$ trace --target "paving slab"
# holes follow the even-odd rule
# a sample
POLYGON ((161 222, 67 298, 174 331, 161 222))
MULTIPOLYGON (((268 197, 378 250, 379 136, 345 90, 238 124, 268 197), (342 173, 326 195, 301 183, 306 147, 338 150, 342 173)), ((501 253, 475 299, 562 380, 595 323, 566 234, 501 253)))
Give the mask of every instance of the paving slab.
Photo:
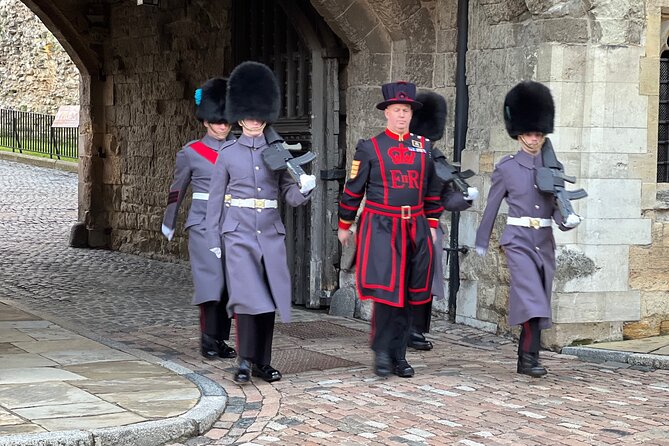
POLYGON ((86 379, 85 377, 62 369, 46 367, 35 367, 31 368, 14 368, 0 369, 0 385, 8 384, 29 383, 52 381, 69 381, 86 379))
POLYGON ((83 414, 91 415, 124 412, 124 409, 104 401, 100 400, 95 402, 64 404, 43 405, 32 407, 14 409, 13 411, 22 417, 30 420, 50 418, 60 418, 81 416, 83 414))
POLYGON ((74 417, 68 418, 34 419, 32 422, 47 431, 88 430, 128 425, 148 421, 148 419, 131 412, 124 411, 117 413, 88 416, 79 415, 74 417))
POLYGON ((29 353, 14 353, 12 354, 0 354, 0 369, 17 368, 46 367, 56 366, 59 364, 40 355, 29 353))
POLYGON ((100 399, 91 393, 80 389, 70 383, 62 382, 47 382, 43 383, 37 383, 5 385, 0 385, 0 403, 3 407, 11 409, 59 404, 67 404, 93 402, 101 401, 100 399))

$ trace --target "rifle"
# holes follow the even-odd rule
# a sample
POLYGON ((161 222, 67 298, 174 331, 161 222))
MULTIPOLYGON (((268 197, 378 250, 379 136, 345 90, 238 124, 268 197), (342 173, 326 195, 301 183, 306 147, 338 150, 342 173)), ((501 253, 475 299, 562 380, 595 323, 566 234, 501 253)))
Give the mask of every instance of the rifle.
POLYGON ((564 223, 568 216, 575 213, 570 200, 574 200, 584 198, 588 196, 587 192, 583 188, 568 192, 565 188, 565 181, 574 184, 577 178, 565 174, 563 165, 557 159, 550 139, 546 137, 542 150, 542 156, 544 167, 537 169, 536 176, 537 187, 541 192, 551 194, 555 197, 558 208, 564 223))
POLYGON ((467 196, 469 185, 466 180, 467 179, 475 175, 475 173, 469 169, 462 172, 455 166, 449 163, 444 155, 437 148, 432 148, 432 156, 435 162, 435 173, 444 184, 452 182, 456 189, 463 193, 463 194, 467 196))
POLYGON ((265 137, 268 143, 269 147, 263 151, 263 160, 267 166, 273 171, 282 171, 287 170, 293 179, 301 186, 300 176, 306 174, 301 166, 309 163, 315 159, 317 155, 312 152, 308 152, 296 158, 290 153, 289 147, 293 147, 296 150, 301 150, 301 143, 293 146, 289 146, 277 132, 271 127, 265 129, 265 137))

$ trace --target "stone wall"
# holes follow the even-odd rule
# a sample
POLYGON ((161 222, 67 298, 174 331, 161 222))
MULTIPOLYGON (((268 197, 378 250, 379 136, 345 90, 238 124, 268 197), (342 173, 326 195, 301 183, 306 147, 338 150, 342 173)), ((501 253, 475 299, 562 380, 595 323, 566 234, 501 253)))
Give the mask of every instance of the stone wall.
POLYGON ((179 1, 163 2, 160 8, 119 5, 110 10, 110 21, 116 25, 111 29, 103 66, 106 72, 104 161, 103 174, 105 209, 111 229, 111 247, 120 251, 152 253, 161 256, 187 256, 187 240, 181 230, 170 244, 159 233, 170 182, 172 178, 176 153, 186 142, 202 137, 203 127, 194 117, 194 90, 209 78, 231 72, 230 49, 229 2, 221 0, 213 1, 195 0, 186 8, 179 1))
MULTIPOLYGON (((579 182, 574 187, 584 187, 590 195, 586 200, 575 202, 575 210, 587 219, 574 231, 555 234, 558 245, 558 268, 553 293, 553 329, 545 333, 544 344, 554 346, 586 341, 621 339, 626 321, 638 321, 643 314, 639 282, 630 279, 630 274, 649 258, 637 253, 651 244, 651 215, 645 211, 654 195, 654 153, 656 148, 648 120, 649 96, 640 86, 644 73, 639 67, 645 51, 643 45, 646 34, 646 10, 638 1, 594 1, 585 10, 582 2, 560 1, 517 1, 509 2, 478 1, 472 9, 471 19, 473 23, 468 68, 472 90, 471 97, 469 147, 463 165, 479 170, 482 190, 488 191, 490 171, 501 157, 519 149, 505 132, 501 113, 504 95, 512 85, 525 78, 545 82, 552 90, 557 109, 555 134, 550 136, 568 173, 577 175, 579 182)), ((463 268, 467 284, 459 297, 458 320, 492 330, 508 331, 505 320, 509 281, 502 254, 496 239, 503 227, 505 215, 499 215, 489 255, 483 260, 471 258, 465 260, 463 268)), ((467 214, 462 223, 463 243, 472 246, 486 195, 474 211, 467 214)), ((646 79, 657 85, 657 77, 646 79)), ((656 273, 643 266, 651 277, 656 273)))
POLYGON ((79 72, 66 52, 50 31, 42 23, 20 0, 0 0, 0 86, 0 107, 42 113, 54 114, 60 105, 79 105, 79 72))

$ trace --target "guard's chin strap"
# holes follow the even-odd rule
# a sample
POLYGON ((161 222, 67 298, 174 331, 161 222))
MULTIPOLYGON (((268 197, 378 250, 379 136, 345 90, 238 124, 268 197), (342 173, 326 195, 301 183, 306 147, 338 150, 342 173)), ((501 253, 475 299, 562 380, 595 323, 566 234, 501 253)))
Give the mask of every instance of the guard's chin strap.
POLYGON ((259 127, 252 128, 245 124, 245 120, 242 120, 238 121, 238 123, 242 128, 252 132, 254 132, 259 131, 257 130, 263 131, 266 125, 266 122, 262 122, 264 123, 258 128, 259 127))
POLYGON ((519 135, 518 138, 524 146, 534 152, 537 152, 542 148, 545 141, 545 136, 542 136, 542 137, 537 143, 533 144, 528 143, 523 137, 522 135, 519 135))

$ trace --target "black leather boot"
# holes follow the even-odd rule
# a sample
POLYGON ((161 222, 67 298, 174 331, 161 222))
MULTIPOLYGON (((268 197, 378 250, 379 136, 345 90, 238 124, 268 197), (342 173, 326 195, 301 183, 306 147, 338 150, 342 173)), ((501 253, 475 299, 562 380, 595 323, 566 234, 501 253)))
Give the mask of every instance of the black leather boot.
POLYGON ((216 340, 210 336, 203 333, 201 336, 201 354, 204 358, 209 360, 217 358, 219 355, 219 348, 216 340))
POLYGON ((392 366, 392 362, 390 356, 387 352, 376 352, 375 357, 374 371, 376 375, 382 377, 386 377, 390 375, 392 366))
POLYGON ((239 362, 239 366, 237 371, 234 376, 234 381, 241 384, 248 383, 251 379, 251 372, 252 366, 251 362, 247 359, 241 359, 239 362))
POLYGON ((221 340, 222 341, 217 341, 218 355, 220 358, 224 358, 228 359, 230 358, 234 358, 238 355, 235 349, 227 345, 225 341, 221 340))
POLYGON ((430 341, 426 340, 425 336, 421 333, 417 331, 412 330, 409 336, 407 346, 414 349, 419 350, 427 351, 432 349, 433 345, 430 341))
POLYGON ((409 378, 414 376, 415 371, 406 360, 405 358, 400 358, 402 359, 397 359, 393 361, 393 372, 396 376, 405 378, 409 378))
POLYGON ((537 378, 543 376, 547 374, 547 370, 540 364, 539 359, 539 353, 529 353, 521 352, 518 358, 517 369, 517 373, 524 374, 533 377, 537 378))
POLYGON ((252 370, 253 376, 259 377, 267 382, 272 382, 280 380, 282 378, 282 374, 278 370, 274 369, 271 365, 267 364, 268 365, 255 365, 254 363, 252 370))

